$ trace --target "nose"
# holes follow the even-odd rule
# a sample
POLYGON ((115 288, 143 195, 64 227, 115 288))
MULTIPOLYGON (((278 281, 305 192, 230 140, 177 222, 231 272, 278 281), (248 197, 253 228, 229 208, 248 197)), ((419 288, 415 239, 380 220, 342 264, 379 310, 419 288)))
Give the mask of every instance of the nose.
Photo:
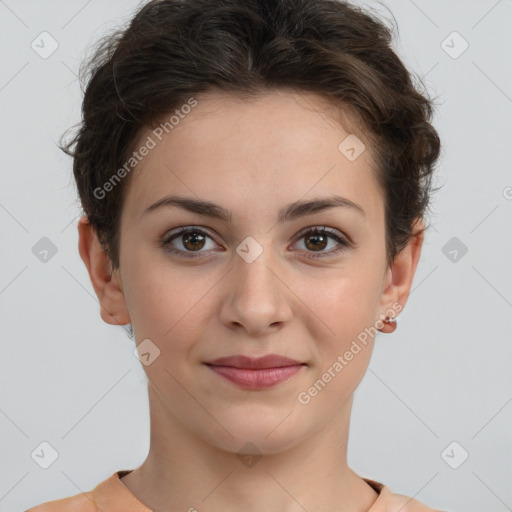
POLYGON ((234 268, 229 273, 225 284, 228 288, 221 310, 221 321, 231 329, 243 329, 250 335, 263 335, 282 326, 288 322, 292 316, 292 311, 290 300, 293 295, 279 265, 272 256, 270 248, 266 248, 252 262, 236 254, 233 259, 234 268))

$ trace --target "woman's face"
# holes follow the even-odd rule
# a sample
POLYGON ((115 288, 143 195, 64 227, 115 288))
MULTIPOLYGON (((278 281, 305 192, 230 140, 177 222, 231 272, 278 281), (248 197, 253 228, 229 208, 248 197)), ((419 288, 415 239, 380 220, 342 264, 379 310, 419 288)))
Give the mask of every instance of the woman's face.
POLYGON ((333 107, 314 94, 273 91, 251 102, 225 95, 209 93, 197 98, 195 107, 183 109, 172 130, 148 130, 140 136, 140 145, 153 146, 131 174, 121 222, 120 265, 119 284, 139 348, 158 415, 181 425, 209 443, 234 452, 250 441, 262 453, 272 453, 294 446, 323 429, 333 418, 346 418, 353 393, 367 369, 373 345, 373 337, 384 315, 397 315, 405 298, 414 269, 400 273, 402 288, 397 287, 385 262, 385 226, 383 197, 370 170, 370 151, 348 134, 332 117, 333 107), (247 388, 226 378, 206 364, 220 357, 242 355, 256 358, 268 354, 282 355, 304 364, 291 377, 269 387, 247 388), (179 207, 177 203, 149 208, 168 196, 187 198, 190 208, 179 207), (312 200, 331 202, 336 195, 348 201, 321 208, 299 206, 312 200), (201 200, 218 206, 209 208, 192 206, 201 200), (328 233, 307 233, 314 228, 328 228, 328 233), (190 228, 190 233, 179 233, 179 228, 190 228), (210 215, 222 211, 227 218, 210 215))

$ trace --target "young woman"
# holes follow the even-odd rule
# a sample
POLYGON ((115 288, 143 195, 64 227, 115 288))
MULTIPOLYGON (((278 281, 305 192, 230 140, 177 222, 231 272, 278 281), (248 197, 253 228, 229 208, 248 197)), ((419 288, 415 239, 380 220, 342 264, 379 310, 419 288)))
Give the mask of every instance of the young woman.
POLYGON ((151 418, 151 444, 147 459, 137 469, 117 471, 91 491, 36 506, 30 512, 198 511, 335 512, 432 511, 419 501, 392 492, 385 484, 357 475, 347 464, 347 446, 353 394, 367 370, 377 332, 391 333, 396 327, 396 318, 406 303, 421 252, 432 177, 441 142, 431 123, 432 102, 413 86, 410 74, 391 47, 391 33, 376 17, 346 2, 330 0, 152 0, 140 9, 127 28, 103 40, 89 64, 80 131, 63 149, 75 158, 73 168, 84 213, 79 223, 79 250, 101 305, 101 319, 110 324, 131 326, 147 379, 151 418))

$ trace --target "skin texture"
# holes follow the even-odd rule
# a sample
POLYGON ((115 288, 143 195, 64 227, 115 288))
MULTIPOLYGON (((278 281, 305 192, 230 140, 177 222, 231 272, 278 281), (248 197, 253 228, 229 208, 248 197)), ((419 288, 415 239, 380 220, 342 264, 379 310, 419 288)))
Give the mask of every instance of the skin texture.
MULTIPOLYGON (((378 496, 347 464, 347 442, 353 394, 368 368, 375 338, 370 337, 366 345, 306 405, 298 402, 298 394, 309 389, 349 348, 360 332, 379 323, 389 312, 405 306, 421 251, 423 235, 411 238, 409 245, 396 257, 392 268, 386 268, 383 196, 370 167, 370 146, 355 161, 349 161, 337 147, 350 132, 332 118, 333 108, 326 100, 312 93, 275 90, 250 101, 218 92, 195 96, 199 104, 132 170, 121 221, 120 268, 112 273, 109 262, 85 216, 79 222, 79 250, 101 304, 101 319, 110 324, 132 324, 137 344, 149 338, 161 353, 145 370, 147 376, 151 419, 151 448, 143 465, 121 480, 146 506, 157 511, 189 510, 190 506, 205 511, 285 512, 309 510, 367 511, 378 496), (267 390, 243 390, 214 373, 202 363, 224 356, 242 354, 257 357, 269 353, 280 354, 308 364, 296 376, 267 390), (327 197, 337 193, 362 206, 365 216, 347 208, 333 208, 278 225, 277 213, 291 202, 327 197), (233 212, 230 224, 169 206, 142 215, 143 210, 168 193, 211 201, 233 212), (158 244, 161 238, 182 225, 204 228, 214 235, 201 245, 186 244, 181 234, 170 245, 186 254, 202 252, 201 258, 187 258, 172 254, 158 244), (329 226, 355 243, 338 254, 331 254, 339 243, 330 239, 316 250, 315 241, 300 232, 316 226, 329 226), (264 251, 250 264, 235 250, 250 235, 264 251), (240 453, 262 454, 255 464, 245 465, 240 459, 240 453), (309 258, 319 252, 325 256, 315 259, 309 258)), ((150 128, 139 136, 142 142, 151 134, 150 128)))

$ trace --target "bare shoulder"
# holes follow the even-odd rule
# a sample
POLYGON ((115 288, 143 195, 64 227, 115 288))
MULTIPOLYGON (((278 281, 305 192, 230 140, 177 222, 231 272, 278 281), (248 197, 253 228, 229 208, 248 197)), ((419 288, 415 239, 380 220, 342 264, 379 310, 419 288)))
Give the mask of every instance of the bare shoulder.
POLYGON ((97 512, 97 508, 92 498, 87 495, 87 493, 82 493, 76 495, 64 498, 43 503, 35 506, 25 511, 26 512, 97 512))

